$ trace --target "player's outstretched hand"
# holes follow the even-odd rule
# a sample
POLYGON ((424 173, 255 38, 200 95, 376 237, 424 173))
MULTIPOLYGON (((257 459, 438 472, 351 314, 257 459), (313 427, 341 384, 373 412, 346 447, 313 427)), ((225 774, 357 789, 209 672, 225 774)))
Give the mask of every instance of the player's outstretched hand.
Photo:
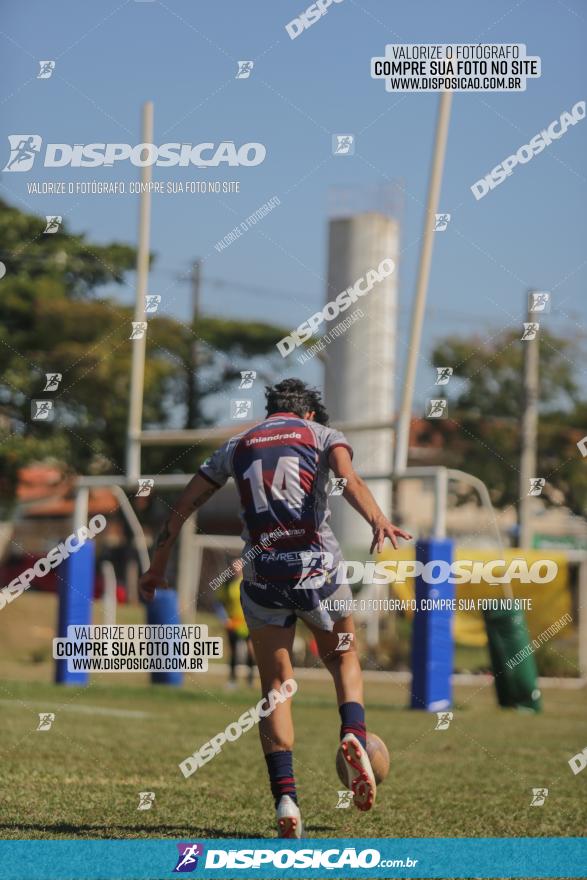
POLYGON ((168 589, 169 585, 168 582, 164 576, 148 570, 147 572, 142 575, 139 581, 139 591, 141 596, 145 601, 150 603, 154 597, 156 588, 168 589))
POLYGON ((394 548, 397 549, 397 536, 407 540, 411 540, 412 535, 394 525, 388 520, 384 518, 375 523, 373 527, 373 538, 370 550, 371 554, 376 548, 378 553, 382 552, 384 546, 385 538, 389 538, 394 548))

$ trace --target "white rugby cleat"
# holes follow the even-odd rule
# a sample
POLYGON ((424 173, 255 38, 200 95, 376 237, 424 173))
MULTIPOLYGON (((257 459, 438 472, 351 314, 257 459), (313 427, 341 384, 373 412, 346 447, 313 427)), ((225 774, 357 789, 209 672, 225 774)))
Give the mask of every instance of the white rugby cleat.
POLYGON ((356 736, 351 733, 347 733, 340 742, 339 751, 343 755, 347 778, 345 783, 348 789, 353 791, 353 802, 356 808, 362 811, 369 811, 375 802, 376 796, 376 782, 368 755, 356 736))
POLYGON ((301 838, 302 834, 302 822, 300 810, 294 800, 288 795, 283 795, 280 800, 276 811, 276 815, 278 826, 279 838, 301 838))

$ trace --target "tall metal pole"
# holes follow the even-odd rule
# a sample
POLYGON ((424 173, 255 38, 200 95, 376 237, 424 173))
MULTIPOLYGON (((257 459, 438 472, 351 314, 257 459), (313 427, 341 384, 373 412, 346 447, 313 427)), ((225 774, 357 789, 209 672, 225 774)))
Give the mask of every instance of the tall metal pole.
POLYGON ((192 303, 192 318, 193 322, 196 322, 199 316, 200 306, 200 287, 202 263, 201 259, 196 259, 192 267, 191 277, 192 303))
POLYGON ((73 529, 77 531, 79 528, 87 526, 89 513, 89 488, 87 487, 76 488, 73 516, 73 529))
POLYGON ((451 108, 452 92, 445 91, 440 94, 434 149, 431 167, 426 210, 424 218, 424 228, 416 288, 413 306, 411 329, 400 411, 396 436, 395 469, 396 474, 402 473, 407 466, 410 425, 418 358, 419 356, 434 238, 434 221, 440 194, 451 108))
MULTIPOLYGON (((529 493, 531 479, 537 476, 536 472, 539 377, 539 335, 537 332, 535 338, 524 340, 523 393, 521 424, 521 441, 518 515, 519 519, 519 547, 529 549, 532 539, 531 518, 534 502, 529 493)), ((528 294, 527 322, 535 322, 537 316, 529 310, 532 297, 528 294)))
MULTIPOLYGON (((199 353, 198 340, 195 335, 190 350, 187 381, 187 405, 185 429, 192 429, 196 427, 200 411, 199 402, 199 386, 198 379, 199 353)), ((191 299, 192 310, 191 318, 192 324, 197 334, 200 309, 200 299, 202 260, 196 259, 193 265, 191 275, 191 299)))
MULTIPOLYGON (((141 470, 141 451, 140 434, 142 426, 145 356, 146 348, 146 331, 132 340, 132 359, 126 453, 126 473, 129 478, 138 480, 141 470)), ((145 299, 148 287, 151 199, 150 186, 152 175, 152 165, 144 165, 141 170, 141 188, 139 218, 139 238, 138 242, 136 292, 134 322, 145 322, 145 299)), ((143 105, 142 120, 142 143, 153 143, 153 120, 154 110, 152 101, 148 101, 143 105)))

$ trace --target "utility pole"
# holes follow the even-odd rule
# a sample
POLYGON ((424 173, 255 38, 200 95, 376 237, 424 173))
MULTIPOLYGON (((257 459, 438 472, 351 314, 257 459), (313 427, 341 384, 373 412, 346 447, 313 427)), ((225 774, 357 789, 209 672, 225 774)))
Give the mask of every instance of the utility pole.
POLYGON ((407 466, 411 414, 418 362, 432 256, 434 236, 434 224, 441 188, 451 108, 452 92, 444 90, 440 96, 435 139, 428 190, 427 204, 424 219, 424 227, 416 287, 413 305, 411 328, 402 396, 396 434, 395 465, 395 474, 400 475, 407 466))
MULTIPOLYGON (((190 429, 197 427, 198 418, 200 413, 198 373, 199 365, 199 353, 198 338, 194 337, 190 349, 187 383, 187 407, 185 428, 190 429)), ((196 259, 193 265, 191 273, 191 314, 192 326, 197 334, 200 313, 200 306, 202 263, 201 259, 196 259)))
MULTIPOLYGON (((523 387, 521 426, 520 475, 518 512, 519 546, 525 549, 530 547, 532 538, 531 517, 534 504, 533 497, 529 495, 531 480, 538 476, 536 472, 539 378, 539 332, 529 332, 526 327, 524 336, 533 338, 524 338, 523 387)), ((536 324, 537 315, 531 311, 532 291, 527 294, 526 319, 527 324, 536 324)))
MULTIPOLYGON (((126 474, 129 479, 137 480, 141 472, 141 445, 140 436, 142 424, 146 339, 146 331, 132 339, 132 356, 126 452, 126 474)), ((134 322, 145 323, 145 300, 148 288, 151 197, 149 185, 152 177, 152 166, 148 164, 141 168, 141 189, 139 215, 139 235, 137 255, 137 266, 134 322)), ((152 101, 148 101, 143 105, 142 120, 142 143, 152 144, 153 140, 153 126, 154 110, 152 101)))
POLYGON ((200 306, 200 287, 202 263, 201 259, 196 259, 192 267, 191 278, 192 297, 191 302, 192 319, 195 324, 199 318, 200 306))
MULTIPOLYGON (((193 511, 181 532, 179 541, 177 585, 182 621, 191 621, 197 605, 198 580, 193 577, 194 567, 198 562, 202 551, 194 548, 194 537, 197 530, 197 512, 193 511)), ((197 428, 200 412, 199 389, 199 352, 198 337, 194 336, 190 345, 188 359, 187 388, 186 429, 197 428)), ((202 267, 202 262, 199 258, 194 261, 191 272, 191 324, 196 335, 199 330, 202 267)))

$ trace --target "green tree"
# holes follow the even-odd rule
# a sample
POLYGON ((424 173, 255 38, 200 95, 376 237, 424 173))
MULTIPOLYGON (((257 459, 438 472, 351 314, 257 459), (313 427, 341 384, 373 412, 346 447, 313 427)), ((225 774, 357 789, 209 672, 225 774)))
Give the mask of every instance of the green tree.
MULTIPOLYGON (((70 233, 64 224, 56 234, 44 234, 45 220, 22 211, 0 200, 0 237, 4 245, 0 258, 7 268, 0 287, 0 486, 9 497, 13 494, 18 467, 31 460, 56 459, 77 473, 123 473, 132 345, 129 341, 133 311, 112 295, 104 295, 104 285, 123 286, 127 273, 135 268, 136 254, 132 247, 118 243, 97 246, 84 235, 70 233), (31 399, 50 398, 54 401, 54 419, 49 422, 31 421, 31 399), (46 372, 61 373, 63 378, 56 392, 44 392, 46 372)), ((169 316, 155 315, 149 322, 145 376, 144 427, 165 427, 181 423, 181 412, 186 410, 192 347, 197 337, 202 371, 208 380, 199 386, 198 413, 205 398, 224 389, 254 356, 266 356, 275 351, 275 342, 285 334, 283 329, 268 324, 204 317, 194 329, 169 316)), ((179 456, 177 449, 146 449, 144 469, 156 471, 175 465, 175 470, 192 469, 195 463, 179 456)))
MULTIPOLYGON (((432 356, 433 366, 451 366, 454 372, 446 391, 449 402, 449 420, 435 423, 445 436, 444 456, 447 462, 468 471, 481 478, 487 484, 495 504, 501 506, 517 503, 519 494, 520 419, 523 397, 523 344, 519 333, 507 331, 488 339, 449 336, 435 346, 432 356)), ((538 452, 538 475, 545 477, 551 486, 563 492, 566 504, 576 513, 584 514, 587 508, 587 466, 575 445, 585 432, 587 405, 582 399, 576 379, 576 365, 582 356, 577 343, 540 328, 540 374, 538 452)))

